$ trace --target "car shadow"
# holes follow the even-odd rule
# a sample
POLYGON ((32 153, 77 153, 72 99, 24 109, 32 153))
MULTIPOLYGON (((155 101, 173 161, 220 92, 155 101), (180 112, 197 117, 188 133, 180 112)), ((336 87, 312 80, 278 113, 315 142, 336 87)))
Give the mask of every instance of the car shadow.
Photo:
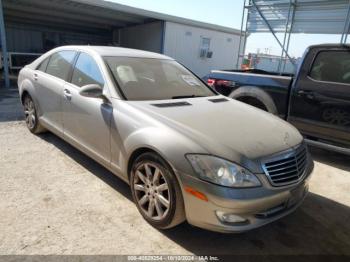
POLYGON ((133 201, 130 189, 126 182, 119 178, 104 167, 65 141, 57 136, 49 132, 45 133, 42 133, 37 136, 53 145, 64 153, 76 162, 85 168, 90 172, 99 178, 107 184, 118 191, 120 193, 126 198, 131 201, 133 201))
MULTIPOLYGON (((191 226, 186 222, 174 228, 166 230, 159 230, 162 234, 187 250, 197 255, 301 255, 345 255, 350 256, 350 207, 334 201, 317 194, 310 193, 301 207, 291 214, 277 221, 254 230, 238 234, 225 234, 213 232, 191 226)), ((109 171, 75 148, 58 137, 50 133, 39 134, 40 138, 54 145, 63 152, 103 181, 123 195, 124 197, 132 202, 132 196, 128 185, 109 171)))
POLYGON ((309 148, 312 156, 315 161, 328 165, 350 172, 350 156, 348 155, 343 154, 311 146, 309 148))
POLYGON ((241 255, 344 255, 350 255, 350 223, 346 223, 350 218, 350 208, 346 206, 316 194, 310 193, 301 207, 291 214, 277 221, 254 230, 238 234, 224 234, 208 231, 193 227, 186 223, 172 229, 162 232, 168 237, 191 252, 198 255, 208 254, 215 255, 226 255, 230 254, 241 255))

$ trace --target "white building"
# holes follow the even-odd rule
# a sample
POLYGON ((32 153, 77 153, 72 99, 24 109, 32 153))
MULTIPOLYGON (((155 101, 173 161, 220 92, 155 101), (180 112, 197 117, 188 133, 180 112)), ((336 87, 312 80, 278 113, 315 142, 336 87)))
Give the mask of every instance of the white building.
POLYGON ((235 68, 238 54, 239 42, 239 32, 235 33, 218 27, 216 30, 204 27, 199 27, 168 21, 165 24, 165 33, 164 54, 173 57, 188 67, 200 76, 204 76, 213 69, 231 69, 235 68))
POLYGON ((2 42, 6 40, 7 50, 2 43, 2 53, 11 57, 9 68, 19 68, 22 61, 27 64, 29 55, 22 55, 27 53, 41 54, 54 47, 63 45, 76 44, 105 45, 114 45, 151 51, 165 54, 174 58, 200 76, 204 76, 213 69, 235 69, 237 59, 240 31, 235 29, 196 21, 131 7, 103 0, 18 0, 14 1, 8 0, 1 0, 3 5, 3 16, 6 34, 2 42))
POLYGON ((196 73, 200 76, 204 76, 213 69, 233 69, 237 60, 239 39, 239 33, 232 29, 228 29, 223 27, 215 26, 215 28, 209 28, 207 24, 203 24, 195 21, 185 20, 186 24, 175 21, 171 17, 166 21, 154 22, 120 29, 120 38, 118 44, 121 46, 152 51, 162 53, 174 58, 196 73))

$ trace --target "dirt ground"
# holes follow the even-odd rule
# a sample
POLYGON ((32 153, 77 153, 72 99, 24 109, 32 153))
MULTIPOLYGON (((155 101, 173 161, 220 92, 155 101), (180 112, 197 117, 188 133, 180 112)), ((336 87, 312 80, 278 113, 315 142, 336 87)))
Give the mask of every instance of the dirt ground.
POLYGON ((37 136, 30 134, 23 121, 18 121, 18 117, 6 117, 1 108, 11 99, 17 100, 15 92, 5 100, 0 98, 0 254, 166 254, 198 254, 246 254, 253 255, 282 254, 286 255, 309 254, 350 254, 350 158, 345 156, 312 148, 312 154, 315 160, 315 169, 310 184, 310 193, 301 207, 294 213, 276 222, 253 231, 241 234, 221 234, 195 228, 186 223, 168 231, 160 231, 153 228, 143 220, 132 201, 130 191, 127 185, 104 168, 53 134, 48 133, 37 136))

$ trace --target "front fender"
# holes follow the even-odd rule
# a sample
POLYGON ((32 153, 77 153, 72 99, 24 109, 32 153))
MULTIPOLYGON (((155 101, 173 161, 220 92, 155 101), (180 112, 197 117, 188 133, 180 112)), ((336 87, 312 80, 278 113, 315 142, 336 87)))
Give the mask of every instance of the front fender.
POLYGON ((195 143, 189 139, 175 131, 169 129, 167 130, 152 126, 143 128, 129 135, 124 141, 124 145, 126 158, 124 162, 123 170, 127 172, 128 163, 131 156, 135 151, 141 148, 149 149, 159 154, 163 159, 167 161, 174 170, 184 172, 188 174, 192 172, 192 168, 186 159, 185 154, 194 152, 201 153, 205 153, 204 149, 200 147, 195 143))

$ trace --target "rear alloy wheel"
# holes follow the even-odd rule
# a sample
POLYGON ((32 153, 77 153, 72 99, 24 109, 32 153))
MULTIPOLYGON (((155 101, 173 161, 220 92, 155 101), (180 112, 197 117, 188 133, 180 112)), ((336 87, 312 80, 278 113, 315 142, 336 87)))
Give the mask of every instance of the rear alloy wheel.
POLYGON ((26 95, 24 99, 23 106, 24 108, 25 120, 27 127, 31 132, 36 134, 41 132, 45 130, 44 129, 40 124, 38 121, 38 119, 34 102, 32 98, 28 95, 26 95))
POLYGON ((350 114, 346 110, 339 108, 326 108, 323 112, 322 116, 324 120, 328 123, 339 126, 346 126, 350 124, 350 114))
POLYGON ((131 186, 134 200, 142 216, 152 225, 157 228, 162 229, 173 227, 184 221, 184 212, 183 201, 181 191, 177 181, 174 175, 165 162, 160 157, 153 153, 146 153, 137 158, 133 166, 131 177, 131 186))

